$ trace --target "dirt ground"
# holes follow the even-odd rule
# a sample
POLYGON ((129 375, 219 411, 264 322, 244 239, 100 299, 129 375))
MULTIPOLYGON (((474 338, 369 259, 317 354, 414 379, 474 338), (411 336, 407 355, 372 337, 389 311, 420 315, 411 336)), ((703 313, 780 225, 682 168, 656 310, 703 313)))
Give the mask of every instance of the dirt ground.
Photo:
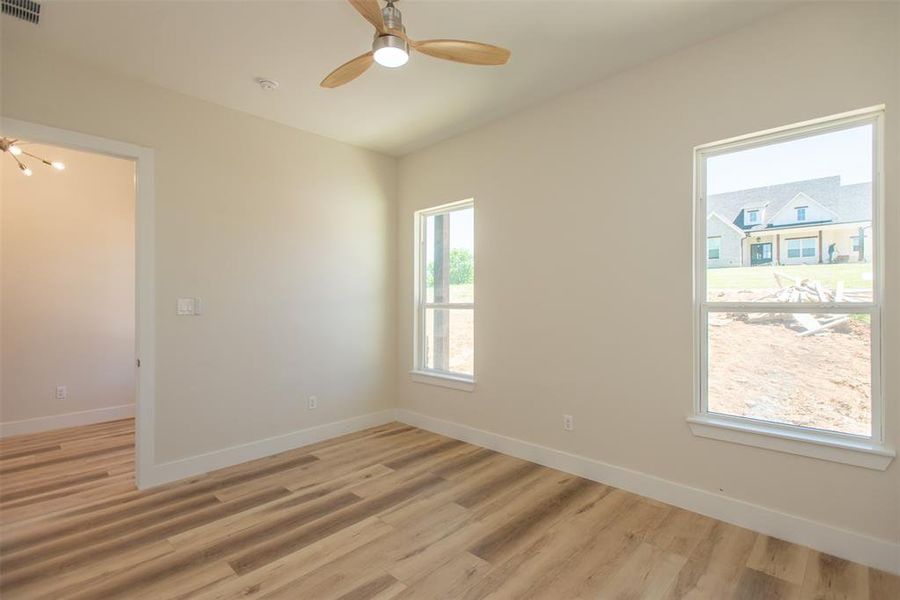
MULTIPOLYGON (((453 373, 466 374, 470 375, 474 374, 474 314, 473 310, 455 309, 449 311, 449 371, 453 373)), ((433 367, 433 348, 434 342, 432 332, 433 328, 431 314, 429 313, 426 318, 426 325, 427 363, 429 367, 433 367)))
POLYGON ((804 337, 796 335, 800 330, 789 317, 777 322, 750 323, 740 314, 716 314, 717 325, 709 326, 709 411, 861 435, 869 435, 871 428, 870 347, 870 328, 868 323, 852 320, 820 334, 804 337))

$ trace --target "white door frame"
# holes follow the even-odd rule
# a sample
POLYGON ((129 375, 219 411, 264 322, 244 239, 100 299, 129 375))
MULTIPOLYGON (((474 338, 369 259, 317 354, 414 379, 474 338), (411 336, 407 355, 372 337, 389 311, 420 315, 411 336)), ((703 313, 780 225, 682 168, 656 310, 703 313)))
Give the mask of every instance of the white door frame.
POLYGON ((4 117, 0 121, 0 132, 5 136, 133 160, 135 164, 135 257, 135 355, 137 359, 135 399, 136 407, 135 476, 138 489, 146 488, 154 465, 155 353, 155 314, 154 219, 155 201, 154 178, 154 153, 153 149, 119 141, 4 117))

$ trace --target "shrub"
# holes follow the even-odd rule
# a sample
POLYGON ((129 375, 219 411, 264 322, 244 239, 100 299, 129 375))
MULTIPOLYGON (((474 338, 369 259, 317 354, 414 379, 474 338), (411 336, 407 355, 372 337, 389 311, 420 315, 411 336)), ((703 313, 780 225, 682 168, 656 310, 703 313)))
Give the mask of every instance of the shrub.
MULTIPOLYGON (((450 284, 453 285, 474 283, 474 257, 470 249, 452 249, 450 253, 450 284)), ((426 271, 427 287, 434 287, 434 263, 432 262, 427 265, 426 271)))

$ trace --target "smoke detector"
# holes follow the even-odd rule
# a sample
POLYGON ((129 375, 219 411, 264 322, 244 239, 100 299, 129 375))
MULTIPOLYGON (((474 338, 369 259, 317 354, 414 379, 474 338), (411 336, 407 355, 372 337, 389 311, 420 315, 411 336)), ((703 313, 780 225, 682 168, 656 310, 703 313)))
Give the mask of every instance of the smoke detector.
POLYGON ((277 81, 266 78, 259 77, 255 79, 256 82, 262 90, 267 91, 275 90, 279 87, 279 83, 277 81))

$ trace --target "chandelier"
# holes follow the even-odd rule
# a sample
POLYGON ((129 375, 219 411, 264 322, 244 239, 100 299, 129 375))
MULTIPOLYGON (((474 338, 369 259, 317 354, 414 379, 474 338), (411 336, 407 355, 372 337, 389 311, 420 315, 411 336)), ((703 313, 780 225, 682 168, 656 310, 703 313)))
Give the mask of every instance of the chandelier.
POLYGON ((0 151, 8 154, 16 161, 21 172, 26 176, 31 176, 33 172, 23 161, 20 157, 29 157, 57 170, 61 171, 65 169, 64 163, 57 161, 51 161, 28 152, 22 149, 21 145, 19 145, 20 140, 12 139, 4 137, 0 137, 0 151))

